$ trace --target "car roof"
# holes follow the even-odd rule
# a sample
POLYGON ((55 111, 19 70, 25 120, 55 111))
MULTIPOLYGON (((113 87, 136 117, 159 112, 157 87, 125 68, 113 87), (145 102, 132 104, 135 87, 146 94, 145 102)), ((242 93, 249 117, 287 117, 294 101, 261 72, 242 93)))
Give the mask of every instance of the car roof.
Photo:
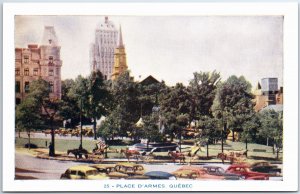
POLYGON ((123 166, 130 167, 139 166, 137 165, 141 166, 142 166, 142 165, 134 163, 126 162, 120 162, 122 163, 117 163, 116 166, 118 165, 123 166))
POLYGON ((78 166, 74 166, 69 168, 69 170, 76 170, 79 171, 77 170, 83 171, 96 170, 95 168, 89 166, 79 165, 78 166))
POLYGON ((145 176, 156 177, 160 177, 164 178, 165 176, 167 178, 175 175, 172 174, 167 172, 161 171, 151 171, 149 172, 148 172, 144 174, 145 176))
POLYGON ((181 169, 174 171, 173 174, 176 174, 180 172, 181 173, 188 174, 193 173, 191 172, 198 173, 194 170, 190 169, 181 169))
POLYGON ((206 165, 201 167, 206 168, 221 168, 223 167, 210 165, 206 165))
POLYGON ((177 170, 190 170, 203 171, 207 171, 201 167, 189 166, 182 166, 182 167, 177 170))
POLYGON ((235 168, 240 167, 238 168, 244 167, 245 168, 249 168, 249 165, 245 164, 234 164, 228 167, 231 168, 235 168))
POLYGON ((97 168, 102 168, 113 167, 117 166, 114 164, 97 164, 93 165, 90 165, 90 167, 97 168))

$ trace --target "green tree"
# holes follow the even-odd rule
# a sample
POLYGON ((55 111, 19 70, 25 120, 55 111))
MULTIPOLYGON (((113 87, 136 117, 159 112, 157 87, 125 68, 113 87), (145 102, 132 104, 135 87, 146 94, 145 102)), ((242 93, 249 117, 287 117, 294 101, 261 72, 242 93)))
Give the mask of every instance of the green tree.
POLYGON ((117 123, 120 130, 120 136, 127 136, 130 134, 132 134, 134 125, 139 119, 140 115, 140 109, 139 92, 137 83, 133 81, 133 80, 130 76, 128 70, 119 76, 113 83, 111 93, 112 91, 113 101, 112 107, 114 108, 113 113, 115 116, 116 123, 117 123))
POLYGON ((241 133, 241 141, 245 142, 246 146, 245 149, 248 150, 248 142, 254 142, 256 141, 256 137, 259 129, 261 125, 258 113, 253 113, 250 118, 247 119, 242 125, 243 131, 241 133))
POLYGON ((31 130, 34 129, 35 129, 43 124, 43 121, 40 114, 40 108, 37 103, 35 98, 30 98, 28 97, 24 99, 21 104, 18 105, 16 111, 16 127, 20 130, 26 130, 28 137, 28 147, 30 150, 30 144, 31 144, 30 140, 31 130))
MULTIPOLYGON (((233 75, 228 78, 225 82, 218 85, 216 96, 214 102, 212 109, 215 117, 216 118, 220 119, 223 124, 223 130, 221 130, 222 134, 222 153, 223 151, 223 143, 224 137, 226 137, 228 133, 228 127, 230 127, 234 134, 235 130, 242 131, 242 124, 250 118, 253 113, 253 107, 254 105, 252 101, 253 97, 251 93, 251 85, 243 76, 237 77, 233 75)), ((234 135, 233 140, 234 142, 234 135)))
POLYGON ((282 148, 283 130, 283 112, 277 112, 273 110, 267 110, 260 112, 260 118, 261 126, 259 131, 259 135, 266 139, 267 139, 267 143, 268 141, 268 139, 273 139, 277 149, 277 159, 280 149, 282 148))
POLYGON ((192 105, 191 102, 190 96, 187 90, 187 88, 180 83, 177 83, 176 86, 162 93, 160 99, 160 103, 162 119, 163 122, 166 127, 166 131, 165 133, 171 137, 171 140, 173 140, 175 134, 177 136, 181 139, 181 132, 183 127, 190 123, 191 118, 190 115, 192 105))
POLYGON ((31 82, 30 87, 30 91, 28 94, 26 98, 30 99, 27 103, 31 102, 34 109, 39 116, 33 118, 38 118, 38 117, 43 119, 46 125, 50 125, 51 131, 51 145, 49 153, 50 156, 55 156, 55 141, 54 126, 55 122, 59 122, 60 121, 59 114, 59 108, 61 104, 60 100, 52 97, 51 99, 50 94, 50 87, 49 83, 41 78, 31 82))
POLYGON ((195 120, 199 120, 201 116, 207 116, 212 115, 212 111, 211 109, 216 93, 217 84, 218 84, 220 80, 220 74, 215 71, 211 72, 213 73, 207 72, 196 72, 193 74, 194 76, 192 80, 190 81, 188 89, 191 96, 192 102, 192 109, 191 114, 192 120, 197 119, 195 120))
POLYGON ((141 131, 140 136, 147 139, 147 147, 150 142, 161 142, 163 138, 163 135, 159 132, 159 128, 157 123, 158 119, 155 114, 152 114, 152 115, 144 117, 144 124, 143 129, 137 129, 141 131))
POLYGON ((217 119, 211 116, 202 116, 199 121, 199 126, 201 130, 200 137, 200 142, 204 142, 206 143, 207 153, 207 158, 209 158, 209 144, 211 144, 220 139, 221 139, 220 126, 219 128, 220 123, 221 122, 217 119))
POLYGON ((87 116, 93 118, 94 139, 96 140, 97 139, 96 130, 96 123, 98 119, 102 116, 106 116, 108 112, 108 108, 110 104, 111 96, 104 83, 103 76, 101 72, 99 71, 93 71, 89 77, 88 80, 88 89, 87 87, 88 100, 86 104, 86 112, 87 116))
MULTIPOLYGON (((96 124, 97 120, 101 118, 101 116, 106 116, 110 107, 111 98, 112 98, 106 85, 104 82, 102 74, 100 71, 93 71, 89 77, 85 78, 79 75, 75 80, 74 85, 70 89, 67 96, 71 99, 76 99, 77 103, 77 106, 80 110, 80 116, 82 119, 84 114, 87 118, 92 118, 93 120, 94 139, 97 139, 97 131, 96 124)), ((81 124, 82 126, 82 121, 81 124)))
POLYGON ((120 135, 120 126, 118 122, 120 120, 115 118, 118 116, 116 112, 112 112, 104 119, 106 120, 102 122, 100 126, 97 133, 100 137, 104 138, 105 141, 109 139, 113 140, 117 135, 120 135))
POLYGON ((60 117, 61 115, 62 119, 67 120, 71 119, 71 121, 67 127, 74 128, 78 123, 80 119, 80 115, 78 113, 80 112, 80 108, 76 98, 75 95, 69 94, 73 86, 74 88, 75 82, 75 81, 71 79, 67 79, 62 81, 62 90, 61 88, 62 94, 61 99, 62 101, 60 109, 60 117))

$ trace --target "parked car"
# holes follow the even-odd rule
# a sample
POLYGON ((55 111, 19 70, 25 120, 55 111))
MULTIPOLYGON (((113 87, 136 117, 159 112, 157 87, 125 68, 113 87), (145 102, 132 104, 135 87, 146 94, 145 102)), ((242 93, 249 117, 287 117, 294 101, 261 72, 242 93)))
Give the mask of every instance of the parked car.
POLYGON ((220 176, 225 177, 225 180, 244 180, 243 176, 231 173, 226 173, 224 169, 222 167, 216 166, 203 166, 204 169, 211 175, 220 176))
POLYGON ((111 179, 124 179, 128 178, 129 175, 124 173, 118 172, 116 171, 115 166, 117 165, 111 164, 95 164, 97 165, 92 165, 90 166, 97 169, 99 173, 104 173, 111 179))
POLYGON ((120 163, 116 164, 115 168, 117 172, 123 173, 128 175, 130 176, 139 175, 143 175, 145 172, 145 170, 143 166, 138 164, 126 162, 122 163, 120 163))
POLYGON ((71 167, 65 171, 66 172, 62 174, 60 178, 63 179, 106 179, 110 178, 105 174, 103 173, 99 173, 97 169, 92 167, 81 165, 83 166, 75 166, 71 167))
POLYGON ((167 172, 159 171, 151 171, 146 173, 142 176, 146 176, 150 178, 148 179, 163 179, 174 180, 177 178, 172 174, 167 172))
POLYGON ((253 162, 250 166, 250 168, 252 171, 266 173, 273 175, 276 175, 281 174, 281 169, 279 168, 275 165, 273 165, 266 161, 259 161, 254 163, 253 162))
POLYGON ((138 143, 129 147, 129 150, 135 150, 143 152, 143 151, 148 152, 152 151, 152 150, 156 152, 160 152, 175 151, 178 146, 177 144, 173 143, 149 143, 147 147, 147 144, 138 143))
POLYGON ((226 178, 223 176, 218 176, 209 174, 204 168, 189 166, 184 166, 179 169, 173 172, 172 174, 176 176, 176 178, 181 179, 193 179, 210 180, 223 180, 226 178))
POLYGON ((160 171, 151 171, 149 172, 148 172, 142 175, 136 175, 127 177, 127 179, 159 179, 174 180, 177 178, 172 174, 166 172, 160 171))
POLYGON ((244 164, 235 164, 237 165, 232 165, 224 172, 229 173, 231 173, 243 176, 246 180, 269 180, 269 175, 265 173, 255 172, 250 170, 249 166, 244 164))

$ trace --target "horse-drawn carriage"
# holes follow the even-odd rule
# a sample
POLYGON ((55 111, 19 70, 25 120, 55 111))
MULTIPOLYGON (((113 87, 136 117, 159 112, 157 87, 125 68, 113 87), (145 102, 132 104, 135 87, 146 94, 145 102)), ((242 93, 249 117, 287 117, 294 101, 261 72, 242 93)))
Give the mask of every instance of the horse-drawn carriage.
POLYGON ((247 150, 244 150, 240 151, 224 151, 223 153, 219 153, 217 156, 217 158, 221 159, 223 164, 225 160, 229 160, 231 164, 236 163, 242 163, 246 161, 247 157, 246 158, 247 152, 247 150))

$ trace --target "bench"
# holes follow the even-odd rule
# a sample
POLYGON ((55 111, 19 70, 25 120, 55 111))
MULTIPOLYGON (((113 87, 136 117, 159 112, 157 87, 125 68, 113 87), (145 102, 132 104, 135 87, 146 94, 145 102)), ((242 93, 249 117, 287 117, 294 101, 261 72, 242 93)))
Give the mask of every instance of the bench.
POLYGON ((253 152, 267 152, 267 150, 265 149, 253 149, 253 152))

